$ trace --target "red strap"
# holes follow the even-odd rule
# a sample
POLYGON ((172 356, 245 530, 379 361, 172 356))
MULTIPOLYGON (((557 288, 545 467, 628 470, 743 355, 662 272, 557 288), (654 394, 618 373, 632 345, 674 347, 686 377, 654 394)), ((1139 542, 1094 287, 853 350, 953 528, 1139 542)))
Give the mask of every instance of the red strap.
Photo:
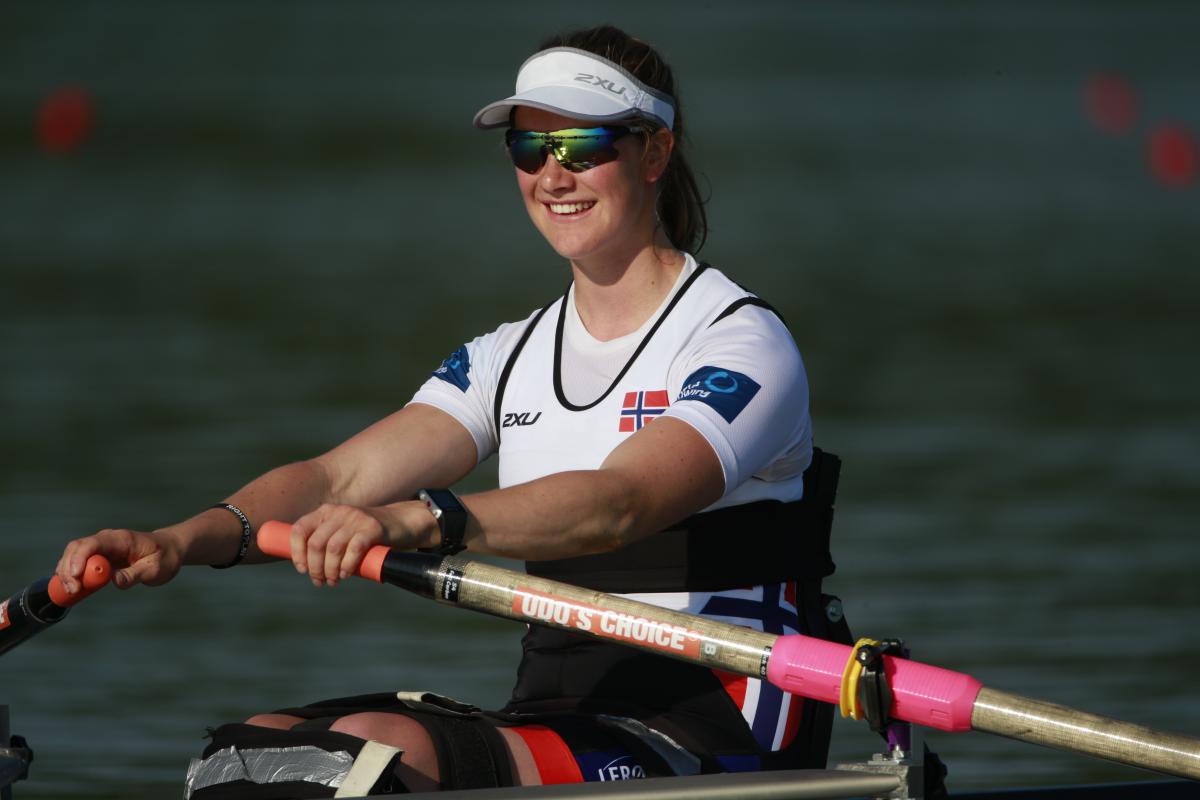
POLYGON ((571 751, 561 737, 550 728, 540 725, 517 726, 509 729, 520 735, 530 749, 543 784, 582 783, 584 779, 571 751))
POLYGON ((789 700, 789 705, 783 738, 780 746, 781 750, 788 748, 795 739, 800 727, 807 701, 797 695, 792 695, 789 700))
POLYGON ((729 695, 739 710, 742 710, 744 705, 748 677, 721 670, 713 669, 712 671, 722 684, 725 690, 729 695))

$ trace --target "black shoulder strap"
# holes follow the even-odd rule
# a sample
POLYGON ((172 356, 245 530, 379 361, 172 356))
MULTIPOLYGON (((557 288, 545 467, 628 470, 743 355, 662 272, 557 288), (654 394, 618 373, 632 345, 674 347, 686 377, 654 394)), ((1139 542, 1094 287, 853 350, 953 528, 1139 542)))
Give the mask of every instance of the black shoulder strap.
POLYGON ((786 325, 786 322, 780 313, 771 305, 762 299, 755 296, 746 296, 735 301, 728 306, 707 326, 710 327, 718 322, 734 313, 739 309, 747 305, 761 307, 773 313, 786 325))
POLYGON ((558 300, 554 300, 542 307, 527 325, 516 345, 506 362, 501 374, 496 390, 493 412, 496 435, 498 444, 500 437, 501 404, 506 385, 516 361, 527 341, 541 319, 548 310, 558 300))
POLYGON ((643 338, 607 389, 592 402, 585 405, 576 405, 568 400, 563 389, 561 375, 562 342, 565 324, 566 304, 565 299, 558 316, 553 359, 553 382, 557 400, 563 408, 572 411, 587 411, 601 403, 621 381, 671 312, 695 282, 711 266, 706 262, 700 262, 694 272, 688 277, 643 338))

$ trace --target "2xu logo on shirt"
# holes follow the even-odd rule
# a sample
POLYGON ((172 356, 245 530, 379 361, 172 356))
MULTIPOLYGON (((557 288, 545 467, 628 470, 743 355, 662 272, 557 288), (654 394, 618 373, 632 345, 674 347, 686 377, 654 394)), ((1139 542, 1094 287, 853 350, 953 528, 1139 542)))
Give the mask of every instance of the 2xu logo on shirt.
POLYGON ((532 425, 537 422, 543 412, 539 411, 531 415, 532 412, 511 412, 504 415, 502 423, 502 428, 509 428, 515 426, 527 426, 532 425))

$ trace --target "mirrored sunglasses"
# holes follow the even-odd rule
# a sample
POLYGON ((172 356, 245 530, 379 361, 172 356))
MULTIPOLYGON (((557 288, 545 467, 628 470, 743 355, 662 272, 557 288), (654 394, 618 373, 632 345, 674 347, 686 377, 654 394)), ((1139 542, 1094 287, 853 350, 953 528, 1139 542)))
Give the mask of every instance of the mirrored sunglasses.
POLYGON ((603 126, 592 128, 575 128, 546 132, 509 129, 505 135, 505 144, 514 165, 526 173, 533 174, 539 171, 545 161, 546 153, 551 153, 563 168, 572 172, 582 172, 602 164, 619 159, 619 152, 614 145, 617 140, 636 131, 636 129, 623 126, 603 126))

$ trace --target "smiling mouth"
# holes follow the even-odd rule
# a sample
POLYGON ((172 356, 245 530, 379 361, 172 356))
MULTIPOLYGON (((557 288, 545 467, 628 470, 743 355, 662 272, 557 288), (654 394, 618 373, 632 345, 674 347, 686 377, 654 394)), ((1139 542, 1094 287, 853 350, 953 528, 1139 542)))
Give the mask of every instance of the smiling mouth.
POLYGON ((547 205, 552 214, 559 215, 572 215, 581 213, 591 208, 595 205, 595 201, 588 201, 586 202, 562 203, 548 203, 547 205))

